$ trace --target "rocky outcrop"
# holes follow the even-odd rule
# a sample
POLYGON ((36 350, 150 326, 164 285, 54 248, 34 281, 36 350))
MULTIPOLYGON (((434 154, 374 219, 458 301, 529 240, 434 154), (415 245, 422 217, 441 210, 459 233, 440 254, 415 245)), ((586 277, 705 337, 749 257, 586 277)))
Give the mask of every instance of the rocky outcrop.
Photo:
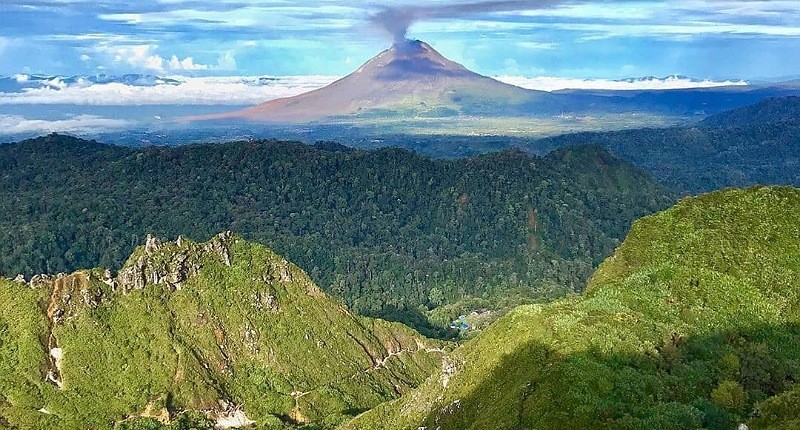
POLYGON ((304 277, 298 278, 296 279, 291 266, 291 263, 284 259, 280 259, 280 261, 276 262, 268 267, 262 275, 262 280, 267 284, 277 283, 281 284, 290 283, 300 283, 305 288, 307 296, 318 297, 326 296, 324 292, 308 278, 304 277))
MULTIPOLYGON (((35 425, 0 424, 1 428, 105 428, 110 423, 173 423, 179 420, 197 421, 199 427, 236 428, 264 425, 331 423, 397 397, 423 382, 439 365, 441 346, 398 324, 351 315, 338 301, 326 297, 303 271, 270 250, 224 233, 201 245, 182 238, 169 242, 149 237, 117 275, 102 269, 79 271, 70 275, 38 276, 23 284, 6 281, 0 283, 0 298, 23 296, 29 309, 41 312, 35 336, 19 336, 28 343, 27 350, 40 350, 39 361, 26 366, 27 380, 34 378, 48 385, 48 398, 12 406, 35 425), (88 423, 85 415, 67 414, 77 397, 99 403, 133 389, 143 395, 120 410, 94 410, 88 423), (44 405, 54 413, 36 412, 44 405), (257 383, 258 389, 237 389, 257 383)), ((31 324, 20 324, 9 333, 31 333, 31 324)), ((0 396, 0 420, 6 409, 0 396)))
POLYGON ((275 288, 267 283, 268 287, 265 291, 255 291, 253 294, 252 303, 254 308, 259 311, 268 311, 274 313, 280 312, 280 307, 278 301, 278 294, 275 288))
POLYGON ((102 303, 107 294, 100 285, 101 279, 97 277, 95 273, 90 271, 80 271, 69 275, 59 274, 54 276, 46 275, 35 275, 29 283, 30 287, 36 289, 46 289, 51 291, 51 295, 47 310, 47 316, 54 325, 60 324, 77 314, 79 308, 85 307, 95 309, 102 303))
POLYGON ((247 417, 244 411, 236 409, 236 410, 229 411, 222 413, 214 414, 215 428, 219 429, 242 428, 252 426, 256 422, 247 417))
POLYGON ((459 364, 447 355, 443 355, 442 360, 442 364, 440 380, 441 380, 442 387, 446 389, 449 383, 451 378, 458 372, 459 364))
POLYGON ((198 273, 202 269, 204 259, 211 258, 218 260, 230 267, 231 260, 229 247, 233 238, 232 232, 228 231, 219 234, 204 244, 196 244, 180 237, 174 242, 163 243, 149 234, 142 251, 134 255, 127 265, 119 273, 116 280, 117 285, 124 295, 133 290, 140 290, 149 285, 165 284, 176 290, 181 289, 185 281, 198 273))
MULTIPOLYGON (((44 275, 36 275, 27 283, 30 288, 50 291, 50 298, 45 311, 49 325, 45 346, 48 352, 48 365, 46 379, 61 389, 65 388, 61 374, 61 365, 64 358, 64 351, 59 343, 54 330, 56 326, 62 325, 85 308, 94 309, 98 307, 115 293, 127 294, 131 291, 143 289, 148 285, 167 284, 173 289, 180 289, 185 281, 198 273, 209 258, 220 261, 226 265, 232 264, 229 247, 233 237, 229 231, 218 235, 205 244, 196 244, 181 238, 174 242, 163 243, 159 240, 149 235, 144 246, 137 252, 115 278, 109 270, 99 271, 79 271, 72 274, 44 275)), ((277 300, 274 295, 268 294, 257 299, 264 307, 277 312, 277 300)), ((24 278, 18 277, 16 282, 24 282, 24 278)))
POLYGON ((62 325, 67 321, 77 315, 81 308, 98 308, 107 295, 93 271, 80 271, 69 275, 61 274, 55 276, 41 275, 34 276, 29 283, 30 288, 50 290, 50 299, 46 311, 48 326, 48 332, 46 344, 49 364, 46 379, 54 384, 60 389, 64 389, 64 384, 61 374, 62 363, 64 354, 53 329, 58 325, 62 325))

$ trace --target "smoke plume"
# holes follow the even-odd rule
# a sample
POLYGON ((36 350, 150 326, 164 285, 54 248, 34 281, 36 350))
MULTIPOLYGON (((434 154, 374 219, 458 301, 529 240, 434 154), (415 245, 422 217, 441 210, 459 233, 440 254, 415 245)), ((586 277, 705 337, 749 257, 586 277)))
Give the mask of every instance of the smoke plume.
POLYGON ((496 0, 492 1, 479 1, 468 3, 445 5, 419 6, 406 6, 388 7, 370 17, 370 23, 384 30, 393 37, 396 44, 405 41, 409 27, 416 22, 434 19, 456 18, 483 13, 507 11, 541 9, 566 2, 557 0, 496 0))

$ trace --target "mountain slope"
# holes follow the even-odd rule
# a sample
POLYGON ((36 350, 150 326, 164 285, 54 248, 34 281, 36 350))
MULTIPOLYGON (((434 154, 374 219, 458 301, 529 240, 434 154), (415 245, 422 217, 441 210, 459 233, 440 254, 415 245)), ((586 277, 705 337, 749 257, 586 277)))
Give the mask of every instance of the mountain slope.
POLYGON ((115 277, 103 270, 86 270, 67 275, 35 277, 28 283, 0 279, 0 424, 14 428, 103 428, 139 417, 152 417, 164 422, 172 419, 226 422, 297 425, 312 422, 324 428, 408 390, 441 365, 441 346, 398 324, 358 317, 320 291, 302 271, 262 246, 250 244, 224 233, 201 245, 183 239, 165 244, 149 237, 146 245, 138 249, 115 277))
POLYGON ((505 316, 473 340, 446 356, 449 366, 403 398, 375 408, 342 427, 349 429, 385 428, 496 429, 528 428, 645 429, 730 429, 745 421, 753 428, 788 428, 797 423, 796 401, 798 394, 795 383, 800 377, 800 317, 800 224, 800 190, 791 188, 754 188, 745 190, 729 190, 685 200, 669 210, 638 221, 618 251, 597 270, 585 295, 541 306, 523 306, 505 316))
MULTIPOLYGON (((594 266, 610 254, 636 218, 667 207, 673 198, 647 175, 596 147, 567 148, 542 157, 531 157, 517 150, 458 160, 435 160, 402 150, 357 151, 330 144, 310 146, 294 142, 259 141, 163 148, 124 148, 59 136, 50 136, 0 147, 0 232, 0 273, 7 275, 68 272, 84 267, 102 266, 117 270, 148 232, 161 237, 207 238, 219 231, 232 230, 248 239, 262 243, 306 269, 319 285, 360 313, 400 320, 424 329, 428 310, 468 299, 448 314, 494 306, 512 290, 529 300, 558 297, 583 287, 594 266)), ((442 315, 436 324, 447 327, 449 315, 442 315)))
POLYGON ((333 117, 359 115, 380 115, 381 110, 394 112, 405 111, 436 116, 446 116, 461 113, 491 112, 498 114, 509 111, 509 107, 535 101, 541 104, 540 108, 545 110, 547 101, 555 99, 548 93, 522 89, 475 73, 444 57, 425 42, 409 40, 395 45, 370 60, 353 73, 323 88, 296 96, 269 101, 241 111, 205 117, 189 118, 189 120, 206 119, 242 119, 265 122, 288 123, 313 121, 333 117))
MULTIPOLYGON (((787 185, 800 186, 800 122, 763 123, 751 116, 753 121, 743 119, 739 124, 725 120, 726 126, 710 126, 702 124, 697 126, 656 129, 649 128, 597 133, 582 133, 559 136, 522 144, 527 148, 538 153, 553 148, 577 145, 598 145, 625 159, 638 167, 647 171, 664 186, 677 191, 690 194, 710 191, 730 187, 740 187, 756 185, 787 185)), ((767 117, 780 117, 780 113, 770 110, 775 113, 762 113, 767 117)), ((747 108, 742 113, 752 111, 747 108)))
POLYGON ((709 126, 740 127, 778 123, 796 123, 800 122, 800 97, 794 96, 789 97, 775 98, 771 98, 755 104, 714 115, 704 120, 702 124, 709 126))

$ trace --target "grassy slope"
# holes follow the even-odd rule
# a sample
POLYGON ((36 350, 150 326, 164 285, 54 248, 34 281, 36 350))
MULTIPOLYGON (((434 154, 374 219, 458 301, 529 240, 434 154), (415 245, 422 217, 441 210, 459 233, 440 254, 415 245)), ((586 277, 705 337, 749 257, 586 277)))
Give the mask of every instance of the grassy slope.
POLYGON ((441 364, 438 352, 425 352, 441 346, 400 325, 354 316, 340 304, 324 295, 300 269, 263 247, 232 238, 230 246, 231 266, 186 240, 180 246, 171 242, 151 254, 140 248, 125 267, 132 267, 143 257, 150 267, 167 267, 188 255, 188 261, 198 260, 203 268, 176 290, 163 281, 123 295, 100 282, 102 271, 79 272, 45 287, 31 288, 24 284, 0 280, 0 396, 0 425, 22 428, 102 428, 150 409, 157 415, 165 406, 173 416, 182 409, 224 411, 219 400, 241 407, 254 421, 279 426, 313 421, 326 428, 415 386, 441 364), (51 294, 57 283, 80 286, 66 296, 54 294, 56 306, 66 311, 63 321, 54 325, 53 334, 64 354, 61 375, 63 391, 44 379, 49 366, 45 350, 51 324, 45 311, 51 304, 51 294), (104 291, 99 306, 85 306, 85 291, 104 291))
POLYGON ((441 429, 584 428, 735 428, 738 422, 749 422, 751 428, 787 428, 798 424, 797 408, 800 396, 792 383, 800 378, 800 323, 797 312, 800 301, 800 191, 792 188, 757 188, 718 192, 686 200, 671 209, 638 221, 622 246, 597 271, 585 295, 542 306, 519 307, 448 357, 459 368, 444 389, 440 375, 432 376, 421 388, 398 400, 380 406, 342 427, 351 429, 386 428, 415 428, 420 425, 441 429))

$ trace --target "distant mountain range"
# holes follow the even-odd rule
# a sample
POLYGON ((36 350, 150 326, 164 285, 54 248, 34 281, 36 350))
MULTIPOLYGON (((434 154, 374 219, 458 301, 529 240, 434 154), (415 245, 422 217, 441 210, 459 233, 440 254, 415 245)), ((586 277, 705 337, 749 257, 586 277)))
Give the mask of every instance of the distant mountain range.
MULTIPOLYGON (((798 82, 744 85, 741 81, 714 82, 673 75, 662 78, 650 76, 617 80, 587 80, 554 78, 486 77, 446 58, 425 42, 408 40, 392 46, 343 79, 327 76, 290 76, 164 77, 144 74, 79 76, 19 75, 0 78, 0 133, 17 140, 49 132, 75 132, 94 137, 101 131, 120 131, 125 141, 168 143, 204 140, 223 140, 241 136, 297 136, 295 126, 312 127, 311 134, 330 125, 364 129, 367 134, 411 133, 416 134, 507 135, 539 137, 571 132, 612 130, 680 124, 697 121, 706 116, 776 97, 800 95, 798 82), (205 120, 203 124, 174 121, 181 118, 192 121, 205 120), (50 108, 54 105, 74 105, 71 109, 50 108)), ((333 135, 340 139, 344 130, 340 129, 333 135)))
POLYGON ((713 126, 736 127, 745 127, 757 125, 780 123, 800 123, 800 97, 793 96, 781 98, 771 98, 756 104, 717 114, 710 117, 702 121, 702 125, 713 126))
POLYGON ((19 74, 14 76, 8 76, 0 77, 0 92, 15 93, 24 91, 33 88, 41 88, 62 89, 68 86, 117 83, 132 86, 140 86, 147 87, 161 85, 177 85, 182 82, 174 79, 144 74, 127 74, 119 76, 105 75, 106 74, 84 76, 80 75, 65 76, 30 74, 32 75, 19 74))

